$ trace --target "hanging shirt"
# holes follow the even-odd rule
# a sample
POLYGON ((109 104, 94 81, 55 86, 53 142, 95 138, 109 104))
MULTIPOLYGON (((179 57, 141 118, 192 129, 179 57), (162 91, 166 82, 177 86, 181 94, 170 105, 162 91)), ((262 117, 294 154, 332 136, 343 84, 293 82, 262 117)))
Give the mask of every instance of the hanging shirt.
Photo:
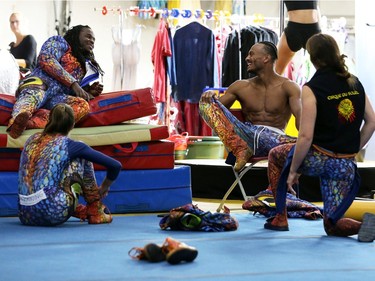
POLYGON ((192 22, 187 25, 182 27, 177 30, 173 39, 174 51, 174 55, 177 83, 176 91, 171 94, 175 101, 186 101, 194 103, 198 103, 202 93, 205 87, 213 87, 214 81, 215 46, 215 39, 212 31, 198 22, 192 22))
POLYGON ((158 30, 154 42, 151 55, 151 59, 154 66, 154 85, 153 87, 155 102, 166 102, 166 77, 167 67, 166 58, 172 55, 166 22, 164 20, 160 20, 158 30))

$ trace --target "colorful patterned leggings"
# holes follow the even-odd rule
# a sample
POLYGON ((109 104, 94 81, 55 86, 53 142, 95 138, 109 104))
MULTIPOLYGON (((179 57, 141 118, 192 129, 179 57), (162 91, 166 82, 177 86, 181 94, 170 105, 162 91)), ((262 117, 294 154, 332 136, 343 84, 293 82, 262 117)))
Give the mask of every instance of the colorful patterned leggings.
MULTIPOLYGON (((300 174, 311 176, 318 176, 320 179, 320 185, 324 209, 323 213, 324 219, 324 226, 325 230, 328 235, 341 236, 345 237, 358 234, 361 222, 348 218, 340 218, 335 223, 332 219, 339 208, 352 202, 352 197, 350 194, 355 176, 356 166, 354 158, 336 158, 330 157, 312 148, 311 148, 298 171, 300 174)), ((275 196, 279 179, 287 157, 294 144, 288 144, 276 147, 271 150, 269 154, 268 169, 268 174, 270 185, 275 196)))
POLYGON ((199 107, 200 113, 202 117, 206 122, 217 134, 229 151, 231 151, 237 157, 245 149, 249 149, 254 156, 267 156, 269 152, 272 148, 282 144, 291 143, 295 143, 296 139, 289 136, 280 134, 264 126, 253 125, 249 122, 245 123, 239 120, 224 106, 218 101, 218 100, 213 99, 211 103, 206 103, 200 102, 199 107))
MULTIPOLYGON (((19 218, 22 223, 26 225, 49 226, 59 225, 67 221, 74 211, 78 200, 77 196, 72 189, 72 186, 75 182, 79 184, 82 190, 82 194, 86 201, 91 201, 100 198, 96 181, 92 162, 82 159, 78 159, 71 162, 71 163, 63 172, 59 186, 53 186, 48 188, 44 188, 44 192, 47 198, 31 206, 19 205, 19 218)), ((56 171, 51 171, 51 173, 56 173, 56 171)))
MULTIPOLYGON (((9 122, 8 128, 13 124, 15 118, 19 113, 24 112, 28 112, 33 114, 39 109, 43 108, 49 110, 54 106, 59 103, 64 103, 70 105, 73 109, 75 117, 75 122, 77 122, 83 117, 89 113, 90 109, 88 102, 81 98, 67 95, 63 94, 58 94, 52 95, 52 93, 59 93, 59 90, 57 89, 50 88, 46 91, 36 86, 30 86, 24 88, 19 94, 13 108, 12 117, 9 122)), ((39 111, 36 115, 32 117, 27 127, 29 129, 44 128, 48 120, 49 111, 39 111)))

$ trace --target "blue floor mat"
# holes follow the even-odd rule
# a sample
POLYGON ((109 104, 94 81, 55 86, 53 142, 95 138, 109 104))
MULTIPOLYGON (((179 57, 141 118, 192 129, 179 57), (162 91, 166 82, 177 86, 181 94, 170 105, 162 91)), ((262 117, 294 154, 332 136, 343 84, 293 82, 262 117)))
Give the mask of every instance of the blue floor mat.
POLYGON ((21 225, 17 217, 0 218, 0 256, 1 280, 7 281, 18 280, 78 281, 153 280, 315 280, 371 280, 375 275, 375 243, 359 243, 356 236, 345 238, 327 237, 324 232, 322 220, 312 221, 301 219, 289 219, 290 232, 276 232, 263 229, 265 218, 243 213, 232 215, 238 219, 240 225, 237 231, 214 233, 178 231, 163 231, 159 227, 160 218, 153 214, 130 216, 115 216, 112 224, 89 225, 73 218, 61 226, 55 227, 33 227, 21 225), (199 252, 198 257, 191 263, 171 265, 166 262, 151 263, 131 259, 127 253, 129 249, 135 246, 141 247, 150 242, 162 244, 167 235, 197 248, 199 252))

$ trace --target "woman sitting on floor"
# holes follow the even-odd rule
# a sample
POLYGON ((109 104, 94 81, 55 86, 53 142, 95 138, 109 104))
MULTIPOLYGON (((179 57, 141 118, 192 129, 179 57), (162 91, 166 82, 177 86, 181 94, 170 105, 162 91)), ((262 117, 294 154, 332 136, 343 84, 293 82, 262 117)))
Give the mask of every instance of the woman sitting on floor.
POLYGON ((21 155, 18 186, 19 200, 19 220, 26 225, 49 226, 62 224, 72 216, 78 217, 83 220, 87 219, 90 224, 108 223, 112 222, 112 217, 101 201, 107 194, 110 186, 117 177, 121 169, 121 163, 93 149, 84 143, 70 139, 68 135, 74 126, 74 113, 72 108, 65 104, 57 104, 50 112, 49 121, 43 132, 32 135, 26 142, 21 155), (101 186, 97 187, 93 166, 93 162, 101 165, 107 168, 107 174, 101 186), (81 193, 88 205, 77 205, 78 197, 81 193))

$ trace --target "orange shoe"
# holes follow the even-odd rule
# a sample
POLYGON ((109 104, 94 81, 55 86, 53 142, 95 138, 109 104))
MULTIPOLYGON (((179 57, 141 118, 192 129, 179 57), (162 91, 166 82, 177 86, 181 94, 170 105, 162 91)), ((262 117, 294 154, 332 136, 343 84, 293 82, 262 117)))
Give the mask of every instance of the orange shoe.
POLYGON ((79 218, 81 221, 85 221, 87 218, 87 208, 86 206, 82 204, 78 204, 73 214, 71 215, 74 217, 79 218))
POLYGON ((145 244, 144 248, 134 247, 133 248, 129 250, 128 254, 131 258, 139 260, 146 260, 150 262, 160 262, 165 260, 166 256, 161 247, 156 244, 152 243, 150 243, 146 245, 145 244))
POLYGON ((88 223, 90 224, 94 224, 111 223, 113 219, 111 214, 110 213, 108 208, 103 204, 99 201, 95 201, 93 202, 88 204, 87 207, 87 215, 88 223))
POLYGON ((286 215, 284 214, 277 214, 275 215, 277 216, 268 218, 265 224, 264 223, 264 228, 266 229, 278 231, 289 231, 289 229, 286 215))
POLYGON ((234 169, 237 173, 241 171, 245 166, 248 161, 251 157, 252 155, 252 151, 249 149, 245 149, 241 151, 236 156, 236 162, 234 166, 234 169))
POLYGON ((196 258, 198 254, 198 250, 196 248, 189 246, 170 237, 167 237, 162 247, 163 251, 166 255, 167 262, 174 265, 184 261, 187 262, 191 262, 196 258))

